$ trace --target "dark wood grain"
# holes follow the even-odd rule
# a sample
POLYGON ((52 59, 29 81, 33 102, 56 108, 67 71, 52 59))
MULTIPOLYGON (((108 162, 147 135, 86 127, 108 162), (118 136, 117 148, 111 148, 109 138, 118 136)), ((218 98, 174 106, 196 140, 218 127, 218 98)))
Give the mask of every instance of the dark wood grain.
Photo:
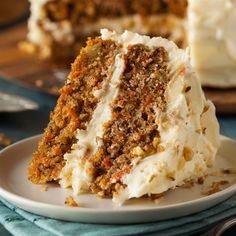
MULTIPOLYGON (((27 30, 26 23, 17 25, 7 30, 0 32, 0 76, 8 80, 16 82, 33 89, 37 89, 41 91, 55 95, 59 95, 59 89, 63 85, 68 73, 70 68, 70 64, 66 63, 61 65, 53 63, 50 61, 40 60, 34 55, 30 55, 20 50, 19 51, 18 43, 26 39, 27 30)), ((219 89, 208 88, 204 88, 205 93, 208 98, 213 101, 217 109, 217 113, 236 114, 236 88, 223 90, 219 89)))
POLYGON ((35 55, 29 54, 19 49, 19 43, 24 41, 26 37, 27 32, 27 28, 26 23, 22 23, 24 24, 17 25, 0 32, 0 76, 6 79, 14 81, 23 85, 34 89, 38 89, 47 93, 58 95, 58 91, 64 83, 70 68, 70 63, 62 65, 56 64, 51 61, 43 60, 38 59, 35 55))
POLYGON ((13 23, 13 22, 18 21, 25 17, 28 14, 29 10, 29 1, 27 0, 1 0, 0 3, 0 27, 7 26, 8 26, 13 23))
POLYGON ((236 88, 228 89, 220 89, 208 88, 204 88, 204 90, 206 97, 213 101, 214 105, 215 103, 217 113, 220 114, 236 114, 236 88))

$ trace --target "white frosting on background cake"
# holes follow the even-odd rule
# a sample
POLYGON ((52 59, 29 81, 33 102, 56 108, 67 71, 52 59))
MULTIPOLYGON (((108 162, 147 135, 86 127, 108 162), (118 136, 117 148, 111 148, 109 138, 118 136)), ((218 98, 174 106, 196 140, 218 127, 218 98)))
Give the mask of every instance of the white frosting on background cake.
POLYGON ((51 21, 44 16, 43 8, 46 3, 53 0, 30 0, 30 8, 31 14, 29 19, 28 24, 29 31, 27 36, 28 40, 40 48, 41 52, 40 52, 42 57, 46 58, 51 56, 51 46, 53 41, 60 42, 65 45, 70 44, 74 42, 74 36, 72 31, 72 27, 68 19, 57 23, 51 21), (42 24, 44 25, 44 29, 42 29, 42 24))
POLYGON ((147 34, 151 31, 153 35, 162 33, 169 36, 170 39, 176 41, 185 41, 185 33, 186 23, 185 19, 179 17, 172 14, 168 14, 148 15, 144 17, 140 15, 136 14, 125 15, 120 17, 111 17, 107 18, 106 16, 100 18, 93 22, 89 22, 85 24, 72 25, 69 18, 62 21, 52 21, 45 17, 44 7, 46 3, 54 1, 52 0, 30 0, 30 8, 31 14, 28 23, 29 32, 27 36, 28 40, 38 47, 39 47, 41 56, 47 58, 52 56, 52 46, 53 42, 63 45, 70 45, 76 43, 85 44, 85 42, 77 42, 76 39, 77 35, 84 37, 89 37, 95 33, 100 31, 101 28, 109 28, 121 33, 126 29, 143 34, 147 34))
MULTIPOLYGON (((102 98, 96 107, 92 120, 89 122, 86 131, 78 130, 77 135, 78 143, 74 145, 71 153, 65 154, 66 164, 61 173, 61 184, 64 188, 72 186, 75 194, 87 191, 93 175, 91 165, 88 161, 83 160, 84 153, 89 150, 93 156, 98 149, 103 135, 103 124, 111 119, 110 103, 117 97, 119 80, 124 68, 122 54, 126 54, 128 45, 143 44, 151 48, 160 47, 164 47, 168 53, 169 60, 168 64, 169 66, 171 79, 167 87, 165 94, 167 102, 167 107, 165 113, 157 109, 155 111, 160 137, 160 143, 164 151, 145 157, 139 156, 133 160, 133 165, 130 173, 123 176, 122 182, 128 186, 114 197, 114 201, 121 204, 127 199, 140 197, 146 194, 158 194, 180 185, 189 180, 195 180, 205 175, 207 171, 207 167, 213 164, 217 150, 219 146, 219 127, 215 115, 215 109, 211 102, 206 100, 201 89, 200 83, 193 73, 189 64, 189 52, 177 48, 175 44, 163 38, 151 38, 126 31, 121 35, 115 33, 107 30, 102 30, 102 39, 111 39, 122 45, 121 53, 115 58, 114 70, 108 83, 104 82, 101 90, 94 92, 95 96, 102 98)), ((139 151, 138 145, 134 151, 139 151)))
POLYGON ((201 80, 203 85, 207 85, 217 87, 227 87, 236 86, 236 33, 235 29, 236 25, 236 0, 189 0, 188 18, 189 30, 189 43, 191 50, 192 63, 196 72, 201 80))
POLYGON ((41 56, 45 58, 53 56, 53 44, 56 43, 59 45, 68 46, 75 44, 79 44, 75 47, 83 46, 76 38, 77 36, 84 37, 91 36, 101 28, 106 27, 121 33, 125 29, 144 34, 151 32, 155 34, 170 35, 170 39, 176 41, 184 41, 187 33, 189 36, 189 44, 191 51, 192 64, 203 85, 217 87, 229 87, 236 86, 236 33, 235 29, 236 15, 236 0, 188 0, 188 19, 183 19, 170 14, 151 15, 143 17, 136 15, 128 15, 117 18, 112 18, 102 17, 95 21, 85 24, 72 25, 69 19, 57 22, 49 19, 45 17, 44 5, 53 0, 30 0, 31 6, 31 13, 28 25, 29 29, 28 40, 34 44, 39 49, 41 56))

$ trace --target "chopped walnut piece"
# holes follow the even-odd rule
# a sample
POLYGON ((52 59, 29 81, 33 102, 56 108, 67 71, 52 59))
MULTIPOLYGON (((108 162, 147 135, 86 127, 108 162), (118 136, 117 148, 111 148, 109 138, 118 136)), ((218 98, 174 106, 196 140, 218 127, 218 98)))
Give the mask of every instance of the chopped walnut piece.
POLYGON ((159 204, 164 198, 165 197, 158 197, 160 198, 155 198, 157 199, 153 200, 155 204, 159 204))
POLYGON ((216 181, 212 182, 212 184, 210 186, 206 187, 207 188, 203 190, 202 193, 204 195, 209 195, 213 194, 222 190, 220 186, 223 185, 225 185, 229 183, 229 181, 225 180, 220 180, 222 181, 214 182, 216 181))
POLYGON ((211 186, 202 191, 203 196, 204 195, 208 195, 207 196, 215 193, 221 191, 220 185, 214 182, 213 182, 211 186))
POLYGON ((74 199, 72 196, 68 196, 67 198, 66 196, 65 203, 66 206, 74 207, 78 207, 79 205, 74 199))
POLYGON ((0 145, 5 146, 7 146, 11 144, 12 142, 10 138, 6 135, 4 133, 0 133, 0 145))
POLYGON ((178 162, 178 166, 177 167, 178 171, 182 170, 184 168, 185 164, 185 159, 180 159, 178 162))
POLYGON ((221 173, 228 174, 236 174, 236 168, 226 168, 228 169, 224 169, 220 170, 223 172, 221 173))
POLYGON ((157 152, 161 152, 165 151, 165 149, 162 145, 158 145, 157 150, 157 152))
POLYGON ((155 179, 158 177, 156 175, 152 175, 148 181, 150 183, 155 179))
POLYGON ((131 152, 133 155, 138 156, 144 156, 145 152, 143 150, 140 146, 137 146, 134 148, 133 149, 131 152))
POLYGON ((222 185, 229 184, 229 181, 227 180, 222 180, 218 182, 220 183, 218 184, 222 185))
POLYGON ((160 143, 160 137, 155 137, 153 140, 153 147, 157 148, 160 143))
POLYGON ((203 113, 207 112, 209 108, 209 106, 204 106, 203 113))
POLYGON ((156 204, 158 204, 162 199, 163 201, 164 195, 164 193, 159 193, 161 194, 152 194, 149 196, 152 201, 156 204))
POLYGON ((172 180, 173 182, 175 179, 175 171, 171 171, 167 173, 166 177, 172 180))
POLYGON ((199 180, 197 181, 199 185, 200 184, 204 184, 205 181, 207 177, 207 175, 203 176, 197 179, 199 180))
POLYGON ((182 185, 181 186, 181 187, 186 188, 192 188, 194 186, 194 182, 192 181, 188 181, 186 182, 182 185))
POLYGON ((191 90, 191 86, 187 86, 185 90, 185 93, 189 92, 191 90))
POLYGON ((193 155, 193 151, 189 148, 188 147, 184 147, 183 154, 185 161, 189 161, 192 160, 193 155))
POLYGON ((41 186, 43 187, 41 187, 43 191, 47 191, 48 190, 48 186, 44 185, 41 186))
POLYGON ((206 127, 202 128, 202 132, 205 136, 206 132, 206 127))

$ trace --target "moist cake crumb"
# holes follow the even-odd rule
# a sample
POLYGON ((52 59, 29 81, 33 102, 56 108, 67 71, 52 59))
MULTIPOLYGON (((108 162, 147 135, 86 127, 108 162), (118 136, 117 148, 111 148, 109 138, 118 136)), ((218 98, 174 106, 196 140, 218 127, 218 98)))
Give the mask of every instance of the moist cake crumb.
POLYGON ((41 188, 43 191, 47 191, 48 190, 48 186, 46 185, 42 185, 41 188))
POLYGON ((229 181, 227 180, 223 180, 219 181, 213 181, 211 185, 204 188, 206 189, 203 189, 202 194, 205 195, 211 195, 222 190, 222 187, 221 186, 229 184, 229 181))
POLYGON ((12 142, 12 140, 5 134, 4 133, 0 133, 0 145, 5 146, 7 146, 11 144, 12 142))
POLYGON ((66 197, 65 201, 65 205, 71 207, 79 207, 79 205, 72 196, 67 196, 69 197, 66 197))
POLYGON ((192 181, 187 181, 182 185, 179 187, 188 188, 192 188, 194 186, 194 182, 192 181))
POLYGON ((225 168, 221 170, 223 174, 236 174, 236 168, 225 168))
POLYGON ((159 204, 163 199, 164 201, 164 193, 160 193, 162 194, 152 194, 149 196, 148 196, 155 204, 159 204))
POLYGON ((204 175, 206 176, 203 176, 199 178, 198 177, 197 183, 202 185, 202 183, 203 185, 206 180, 208 176, 209 175, 204 175))

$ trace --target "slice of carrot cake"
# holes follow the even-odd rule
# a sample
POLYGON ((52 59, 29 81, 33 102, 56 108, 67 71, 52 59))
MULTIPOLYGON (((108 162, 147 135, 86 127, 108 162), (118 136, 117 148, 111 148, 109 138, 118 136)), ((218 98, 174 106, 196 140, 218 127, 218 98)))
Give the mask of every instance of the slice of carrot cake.
POLYGON ((215 113, 215 109, 211 102, 206 100, 201 89, 200 83, 191 69, 188 50, 179 49, 174 43, 162 38, 152 38, 127 31, 121 35, 105 29, 101 31, 101 37, 90 39, 82 50, 72 66, 72 70, 58 100, 57 104, 51 115, 49 124, 39 144, 38 150, 34 154, 29 169, 29 179, 34 183, 46 183, 52 181, 58 181, 62 187, 72 187, 75 194, 86 192, 95 193, 102 197, 110 197, 115 201, 121 203, 130 198, 137 198, 145 195, 158 194, 181 185, 190 180, 196 180, 206 174, 207 167, 212 165, 219 145, 219 128, 215 113))

